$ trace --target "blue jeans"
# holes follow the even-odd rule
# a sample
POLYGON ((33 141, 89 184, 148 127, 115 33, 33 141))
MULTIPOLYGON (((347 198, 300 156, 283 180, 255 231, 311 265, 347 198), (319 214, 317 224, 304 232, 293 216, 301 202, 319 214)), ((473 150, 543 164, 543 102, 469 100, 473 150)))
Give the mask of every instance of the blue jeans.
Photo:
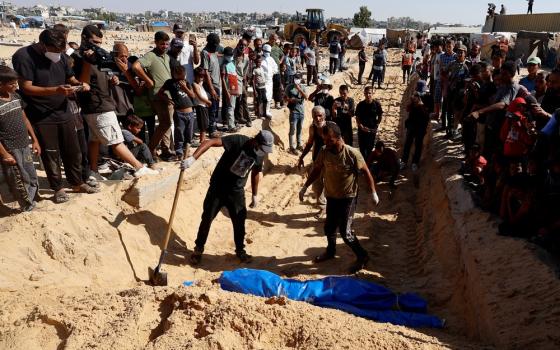
POLYGON ((228 129, 232 129, 235 128, 235 117, 234 113, 237 100, 238 96, 230 95, 230 99, 226 100, 224 96, 222 103, 222 108, 225 109, 225 114, 227 122, 228 129))
POLYGON ((290 123, 289 140, 290 148, 296 148, 296 145, 294 143, 294 135, 296 136, 297 142, 297 147, 300 147, 302 144, 302 127, 304 118, 304 114, 302 113, 292 111, 290 114, 290 123))
POLYGON ((220 89, 214 86, 214 90, 215 90, 218 96, 218 100, 214 99, 209 93, 209 98, 212 103, 211 107, 209 109, 209 118, 208 131, 210 134, 216 131, 217 127, 217 122, 219 119, 219 98, 221 94, 221 93, 220 89))
POLYGON ((196 118, 194 112, 186 112, 174 111, 174 142, 175 152, 178 156, 182 156, 185 143, 191 144, 194 132, 194 125, 196 122, 196 118))

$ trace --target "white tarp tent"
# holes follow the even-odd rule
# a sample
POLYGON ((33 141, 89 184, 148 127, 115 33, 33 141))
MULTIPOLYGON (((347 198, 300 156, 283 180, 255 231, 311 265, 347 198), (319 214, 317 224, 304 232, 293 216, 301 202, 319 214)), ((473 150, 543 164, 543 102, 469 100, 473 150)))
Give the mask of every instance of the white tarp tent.
POLYGON ((350 29, 350 38, 356 34, 358 34, 364 42, 365 46, 371 43, 377 44, 382 37, 386 34, 386 29, 378 28, 360 28, 354 27, 350 29))

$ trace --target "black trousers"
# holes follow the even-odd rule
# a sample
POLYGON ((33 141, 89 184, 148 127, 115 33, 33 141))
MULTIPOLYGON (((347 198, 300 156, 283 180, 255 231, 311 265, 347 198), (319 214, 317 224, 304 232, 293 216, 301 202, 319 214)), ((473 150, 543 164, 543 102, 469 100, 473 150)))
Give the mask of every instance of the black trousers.
POLYGON ((365 70, 365 62, 360 62, 359 65, 358 83, 358 84, 362 84, 362 80, 363 74, 365 70))
POLYGON ((90 175, 90 169, 88 157, 88 143, 84 128, 77 131, 78 140, 82 159, 81 162, 81 175, 84 182, 88 180, 90 175))
POLYGON ((335 74, 337 70, 338 66, 338 58, 333 58, 331 57, 329 61, 329 73, 331 74, 335 74))
POLYGON ((51 189, 57 191, 63 188, 63 182, 60 159, 62 160, 67 180, 73 186, 78 186, 82 184, 82 158, 77 133, 76 133, 74 120, 71 119, 65 122, 57 124, 44 124, 34 125, 35 132, 42 150, 41 157, 51 189))
POLYGON ((402 161, 407 164, 413 142, 415 146, 414 156, 413 156, 412 163, 418 165, 420 161, 422 153, 423 145, 423 141, 425 133, 424 132, 420 132, 412 130, 407 131, 407 132, 403 150, 402 161))
POLYGON ((282 102, 283 98, 283 92, 281 88, 281 77, 280 73, 278 73, 273 75, 273 99, 275 103, 279 103, 282 102))
POLYGON ((244 91, 245 92, 237 97, 236 105, 234 110, 234 114, 236 122, 240 124, 245 124, 249 122, 250 122, 250 118, 247 101, 247 93, 244 91))
POLYGON ((407 65, 402 67, 403 73, 403 83, 408 82, 410 77, 411 71, 411 66, 410 66, 407 65))
POLYGON ((201 221, 195 243, 197 248, 202 251, 207 240, 211 224, 222 207, 226 207, 233 225, 234 236, 234 240, 236 248, 236 253, 244 252, 245 222, 247 216, 247 212, 245 202, 245 195, 243 190, 237 191, 218 189, 210 186, 204 201, 201 221))
POLYGON ((356 205, 357 197, 345 198, 340 199, 327 197, 326 214, 326 219, 324 227, 324 231, 327 238, 327 254, 334 256, 336 252, 336 232, 338 228, 344 242, 351 248, 358 258, 362 258, 368 255, 366 251, 361 246, 357 238, 352 231, 352 223, 356 205))
POLYGON ((312 81, 314 84, 318 84, 318 82, 317 67, 314 65, 307 65, 307 83, 309 86, 312 81))
POLYGON ((376 137, 376 133, 366 133, 359 131, 358 134, 358 138, 359 148, 361 153, 365 160, 367 160, 369 156, 375 145, 376 137))

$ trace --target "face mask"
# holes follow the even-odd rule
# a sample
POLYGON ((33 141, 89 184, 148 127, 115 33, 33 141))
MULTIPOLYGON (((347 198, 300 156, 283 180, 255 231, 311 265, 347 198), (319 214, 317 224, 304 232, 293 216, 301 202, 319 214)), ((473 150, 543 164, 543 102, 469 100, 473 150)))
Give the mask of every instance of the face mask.
POLYGON ((324 94, 328 94, 329 93, 329 89, 323 89, 321 92, 324 94))
POLYGON ((266 58, 270 57, 270 53, 269 52, 265 52, 264 51, 263 56, 266 58))
POLYGON ((45 52, 45 57, 52 61, 54 63, 58 63, 61 59, 61 55, 60 53, 48 52, 49 51, 45 52))
POLYGON ((233 57, 231 56, 224 56, 225 61, 230 62, 232 61, 233 57))
POLYGON ((295 78, 294 83, 299 85, 301 83, 301 79, 296 79, 295 78))
POLYGON ((267 152, 264 152, 260 147, 255 150, 255 153, 258 158, 259 157, 264 157, 266 153, 267 152))

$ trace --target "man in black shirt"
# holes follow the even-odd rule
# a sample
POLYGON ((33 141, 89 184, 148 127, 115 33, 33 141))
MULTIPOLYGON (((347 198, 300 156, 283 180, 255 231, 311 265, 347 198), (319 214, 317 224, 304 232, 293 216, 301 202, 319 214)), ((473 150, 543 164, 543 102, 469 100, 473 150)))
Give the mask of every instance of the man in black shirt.
POLYGON ((194 266, 200 263, 210 228, 212 222, 222 207, 226 207, 233 225, 236 254, 241 262, 250 262, 252 258, 244 249, 245 225, 247 213, 244 189, 250 171, 251 173, 252 201, 249 207, 256 208, 258 201, 257 193, 262 171, 264 157, 273 150, 274 136, 268 130, 261 130, 253 139, 243 135, 234 135, 206 140, 200 145, 192 156, 181 162, 181 169, 187 169, 211 147, 223 147, 225 151, 219 161, 210 179, 210 185, 203 206, 203 211, 194 250, 190 260, 194 266))
POLYGON ((12 59, 13 65, 19 76, 19 87, 26 106, 25 111, 34 128, 42 150, 41 156, 50 186, 55 192, 54 200, 57 204, 70 200, 63 187, 62 176, 59 158, 63 162, 66 176, 68 181, 75 191, 91 193, 99 191, 82 182, 81 174, 81 154, 73 117, 70 111, 67 96, 73 95, 77 90, 88 91, 90 87, 86 84, 81 84, 75 77, 67 62, 66 56, 62 54, 66 48, 66 39, 62 31, 48 29, 41 32, 38 43, 20 49, 14 54, 12 59))
POLYGON ((330 93, 330 91, 333 87, 329 79, 328 78, 324 78, 319 80, 316 90, 309 95, 308 100, 314 102, 314 106, 322 106, 325 110, 326 114, 325 116, 327 121, 332 121, 331 112, 334 101, 334 97, 330 93))
POLYGON ((331 115, 334 122, 338 125, 341 130, 344 141, 348 146, 353 146, 352 119, 354 115, 355 111, 355 104, 353 98, 349 97, 348 96, 349 89, 347 85, 341 85, 339 88, 340 97, 336 98, 333 105, 331 115))
POLYGON ((97 165, 100 144, 110 146, 117 157, 134 167, 136 177, 158 174, 156 170, 150 169, 137 160, 124 143, 122 132, 115 111, 116 107, 110 92, 110 85, 116 83, 115 76, 110 77, 106 72, 99 70, 100 58, 95 52, 102 42, 103 33, 95 25, 87 25, 82 31, 82 41, 80 50, 81 54, 74 56, 76 73, 81 81, 91 85, 91 91, 79 93, 79 102, 86 121, 90 129, 89 153, 90 167, 93 172, 97 172, 97 165))
POLYGON ((360 151, 365 159, 367 160, 374 146, 378 127, 381 122, 383 113, 382 107, 378 101, 373 99, 373 86, 367 86, 364 91, 365 96, 365 100, 358 103, 355 114, 358 127, 358 139, 360 151))

